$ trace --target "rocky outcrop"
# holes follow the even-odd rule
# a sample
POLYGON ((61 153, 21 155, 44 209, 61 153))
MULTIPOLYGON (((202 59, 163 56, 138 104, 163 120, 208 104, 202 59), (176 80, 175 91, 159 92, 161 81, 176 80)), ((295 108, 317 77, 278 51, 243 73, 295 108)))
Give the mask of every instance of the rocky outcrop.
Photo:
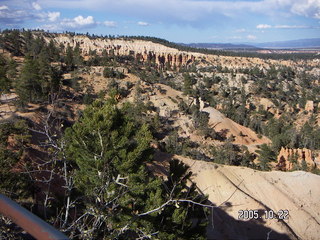
POLYGON ((305 107, 305 111, 312 112, 314 111, 314 102, 310 100, 309 99, 306 103, 305 107))
POLYGON ((280 170, 287 171, 295 169, 295 168, 297 164, 300 168, 301 167, 305 164, 303 162, 305 161, 306 166, 310 169, 312 169, 316 167, 315 158, 313 155, 312 151, 309 149, 304 148, 302 149, 291 149, 282 147, 277 158, 278 162, 277 166, 280 170))
MULTIPOLYGON (((88 56, 91 51, 95 51, 99 56, 104 52, 110 55, 125 56, 129 55, 142 62, 146 63, 150 62, 155 64, 159 67, 165 67, 165 66, 174 68, 175 67, 187 66, 194 62, 196 58, 204 55, 197 53, 192 53, 188 52, 180 51, 178 49, 167 47, 163 45, 151 42, 152 41, 135 40, 113 39, 101 38, 91 39, 86 36, 73 36, 62 34, 58 34, 53 38, 57 45, 61 45, 74 47, 78 44, 83 56, 88 56)), ((47 38, 48 42, 52 38, 47 38)))

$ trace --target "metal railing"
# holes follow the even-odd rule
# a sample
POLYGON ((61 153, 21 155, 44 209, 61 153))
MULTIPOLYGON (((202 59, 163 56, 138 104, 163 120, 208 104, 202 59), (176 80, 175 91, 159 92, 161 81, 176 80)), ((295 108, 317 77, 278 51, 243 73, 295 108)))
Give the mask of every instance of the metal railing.
POLYGON ((68 237, 32 213, 4 195, 0 194, 0 213, 11 219, 11 220, 18 225, 35 238, 41 240, 67 240, 68 237))

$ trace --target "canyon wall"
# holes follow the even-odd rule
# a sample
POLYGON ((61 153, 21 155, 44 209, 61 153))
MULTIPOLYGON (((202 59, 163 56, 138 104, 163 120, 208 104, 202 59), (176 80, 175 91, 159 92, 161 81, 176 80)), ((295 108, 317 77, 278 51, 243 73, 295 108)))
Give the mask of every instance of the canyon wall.
MULTIPOLYGON (((145 63, 150 62, 155 63, 157 66, 162 67, 166 66, 175 67, 187 66, 194 62, 198 57, 204 57, 204 55, 199 53, 192 53, 188 52, 180 51, 178 49, 167 47, 163 45, 149 41, 139 40, 108 39, 99 38, 91 39, 86 36, 71 36, 63 34, 57 34, 53 40, 59 45, 74 47, 78 44, 83 56, 88 56, 91 51, 96 51, 97 55, 101 55, 105 51, 109 54, 117 55, 118 56, 125 55, 129 55, 133 56, 138 60, 145 63)), ((50 41, 50 37, 45 40, 50 41)))

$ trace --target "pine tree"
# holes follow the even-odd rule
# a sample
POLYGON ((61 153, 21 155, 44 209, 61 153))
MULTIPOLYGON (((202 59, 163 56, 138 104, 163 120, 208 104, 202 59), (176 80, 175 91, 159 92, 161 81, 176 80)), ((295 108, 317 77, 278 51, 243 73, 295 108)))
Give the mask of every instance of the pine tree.
POLYGON ((52 61, 59 61, 60 57, 60 52, 59 50, 55 45, 52 39, 51 39, 47 47, 47 50, 49 54, 51 62, 52 61))
POLYGON ((7 75, 11 82, 15 80, 17 76, 17 68, 18 66, 15 60, 11 59, 8 64, 7 69, 7 75))
POLYGON ((49 92, 52 94, 57 93, 59 91, 61 84, 62 77, 62 73, 60 69, 51 66, 50 68, 49 75, 50 87, 49 92))
MULTIPOLYGON (((67 152, 70 159, 73 159, 78 167, 76 175, 76 183, 79 190, 84 193, 87 198, 86 202, 94 204, 101 213, 108 216, 109 234, 116 229, 131 219, 134 212, 142 212, 144 203, 143 199, 147 191, 145 188, 147 176, 144 163, 152 158, 151 150, 149 146, 152 136, 146 125, 138 127, 116 108, 116 106, 109 102, 105 104, 101 102, 95 102, 93 106, 89 107, 84 111, 82 119, 66 132, 66 136, 68 144, 67 152)), ((124 233, 117 232, 117 234, 123 235, 124 233)))
POLYGON ((8 123, 0 124, 0 192, 5 194, 16 199, 18 198, 22 199, 31 196, 31 188, 29 176, 25 174, 12 170, 20 159, 23 153, 25 146, 29 141, 28 131, 28 127, 25 121, 21 120, 16 121, 8 123), (9 142, 8 138, 10 135, 14 140, 14 144, 11 143, 9 148, 9 142))
POLYGON ((194 91, 193 89, 193 85, 197 82, 195 78, 192 76, 188 74, 184 74, 184 81, 183 90, 184 94, 188 95, 192 95, 194 91))
MULTIPOLYGON (((164 224, 159 224, 160 232, 158 237, 161 239, 206 239, 205 237, 207 222, 205 219, 206 209, 198 205, 191 206, 189 202, 178 201, 177 203, 171 205, 163 210, 162 214, 157 216, 156 223, 160 223, 167 222, 164 224)), ((206 203, 207 198, 198 194, 195 183, 190 184, 192 185, 187 186, 192 174, 189 170, 188 166, 178 160, 174 159, 170 163, 168 178, 164 183, 163 186, 164 199, 168 199, 169 195, 174 196, 175 199, 186 200, 192 200, 201 203, 206 203)))
POLYGON ((74 68, 74 63, 73 50, 70 46, 69 43, 66 49, 66 54, 65 59, 64 61, 66 65, 68 70, 73 70, 74 68))
POLYGON ((19 97, 21 105, 23 106, 25 105, 29 102, 34 102, 40 99, 42 95, 42 90, 40 81, 39 70, 39 66, 37 61, 32 59, 30 56, 26 56, 25 60, 20 76, 16 81, 15 85, 16 91, 19 97))
POLYGON ((83 57, 81 56, 81 52, 80 48, 79 43, 77 43, 73 51, 73 62, 75 66, 78 66, 83 64, 83 57))
POLYGON ((9 78, 7 76, 7 66, 6 61, 0 54, 0 94, 3 93, 8 92, 10 90, 11 86, 11 82, 9 78))
POLYGON ((50 60, 48 52, 46 48, 43 48, 37 58, 37 64, 39 67, 39 73, 38 71, 39 78, 39 82, 41 86, 41 91, 42 95, 47 95, 48 91, 49 93, 50 85, 50 80, 49 78, 51 66, 50 64, 50 60))
POLYGON ((272 161, 276 161, 276 156, 274 151, 266 144, 262 144, 260 147, 260 149, 256 151, 259 155, 258 159, 259 161, 259 168, 263 171, 267 171, 271 170, 270 163, 272 161))
POLYGON ((66 152, 68 159, 78 167, 75 173, 76 187, 82 196, 84 209, 81 210, 90 212, 90 217, 85 224, 88 229, 94 229, 92 235, 85 237, 98 238, 127 239, 146 238, 148 234, 157 232, 155 238, 164 239, 174 239, 178 238, 197 239, 204 234, 203 230, 205 225, 202 220, 196 221, 198 228, 194 228, 192 219, 196 217, 203 220, 204 214, 202 208, 194 208, 188 203, 183 203, 176 207, 173 202, 163 209, 153 211, 171 198, 182 198, 197 201, 206 201, 199 197, 194 185, 188 187, 186 183, 191 174, 186 172, 186 168, 176 163, 172 165, 170 172, 170 180, 163 185, 161 179, 155 177, 147 171, 146 163, 154 157, 150 145, 152 135, 147 125, 137 121, 131 115, 126 113, 126 107, 119 109, 111 99, 105 103, 96 100, 91 106, 84 110, 82 117, 74 126, 66 131, 65 140, 67 144, 66 152), (99 227, 92 224, 99 219, 103 219, 99 227))
POLYGON ((21 48, 23 47, 22 40, 20 35, 20 31, 16 29, 12 29, 14 30, 9 30, 4 33, 3 36, 3 42, 2 44, 4 48, 11 52, 15 56, 22 56, 23 49, 21 48))
POLYGON ((306 171, 308 171, 308 166, 305 159, 302 159, 301 164, 301 170, 306 171))

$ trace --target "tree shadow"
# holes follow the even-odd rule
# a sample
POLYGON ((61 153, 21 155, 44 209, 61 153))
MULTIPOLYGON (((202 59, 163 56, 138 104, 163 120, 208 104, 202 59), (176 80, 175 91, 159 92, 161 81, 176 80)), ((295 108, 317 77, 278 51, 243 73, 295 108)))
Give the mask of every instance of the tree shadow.
MULTIPOLYGON (((260 219, 255 220, 255 219, 245 221, 243 220, 236 219, 228 214, 227 210, 233 206, 232 202, 224 202, 223 206, 217 206, 209 201, 205 204, 213 206, 212 209, 209 209, 211 213, 208 216, 209 223, 207 229, 207 239, 214 240, 230 239, 241 240, 255 240, 257 239, 280 240, 299 239, 292 230, 288 228, 288 232, 292 231, 289 235, 282 233, 276 231, 266 226, 266 222, 263 217, 265 209, 258 209, 260 219)), ((149 170, 150 170, 157 175, 164 176, 168 176, 168 167, 169 163, 174 157, 174 155, 166 153, 159 151, 155 151, 154 161, 148 165, 149 170)), ((200 190, 197 186, 197 189, 201 194, 206 195, 200 190)), ((279 221, 278 224, 285 224, 279 221)), ((274 219, 273 221, 278 221, 274 219)))
MULTIPOLYGON (((266 223, 262 218, 249 220, 247 221, 235 219, 226 212, 226 208, 233 206, 230 202, 225 203, 226 207, 222 208, 221 207, 213 208, 209 217, 209 223, 207 229, 207 239, 213 240, 228 239, 249 239, 247 240, 255 239, 282 240, 297 239, 297 237, 292 234, 288 235, 283 233, 280 233, 264 225, 266 223)), ((259 209, 259 216, 261 216, 264 211, 263 209, 259 209)))

